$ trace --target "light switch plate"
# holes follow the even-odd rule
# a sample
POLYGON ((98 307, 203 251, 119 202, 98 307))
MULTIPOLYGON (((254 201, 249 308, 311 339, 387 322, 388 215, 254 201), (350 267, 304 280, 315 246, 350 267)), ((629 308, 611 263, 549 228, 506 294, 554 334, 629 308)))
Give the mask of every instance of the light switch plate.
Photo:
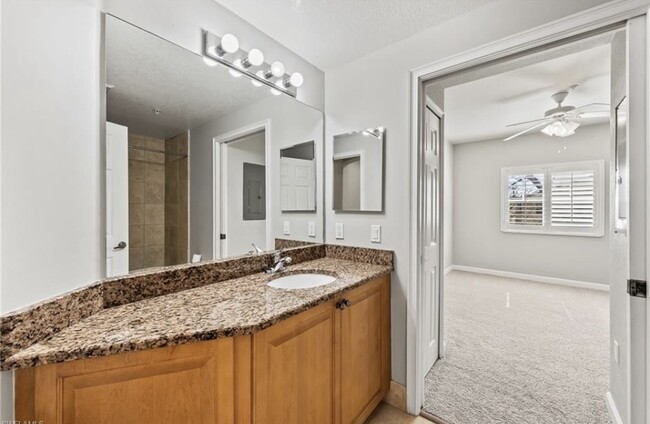
POLYGON ((308 236, 311 237, 315 237, 316 235, 315 222, 311 221, 309 221, 308 224, 308 236))
POLYGON ((381 243, 381 226, 379 225, 371 225, 370 228, 370 241, 373 243, 381 243))
POLYGON ((286 235, 290 235, 290 221, 284 221, 283 224, 283 234, 286 235))
POLYGON ((342 223, 336 223, 335 226, 335 238, 338 239, 344 239, 344 224, 342 223))

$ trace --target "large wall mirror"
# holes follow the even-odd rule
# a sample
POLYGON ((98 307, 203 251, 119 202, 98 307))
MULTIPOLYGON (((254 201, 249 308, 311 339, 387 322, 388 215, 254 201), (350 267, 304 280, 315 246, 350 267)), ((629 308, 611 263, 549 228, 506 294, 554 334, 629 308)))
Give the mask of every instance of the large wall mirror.
POLYGON ((334 137, 333 148, 333 209, 337 211, 350 211, 381 212, 383 208, 383 169, 384 137, 385 131, 382 126, 374 129, 370 129, 338 135, 334 137))
POLYGON ((273 90, 214 61, 209 60, 112 16, 106 16, 106 96, 107 276, 121 275, 143 269, 249 254, 274 249, 276 238, 322 243, 324 231, 322 204, 323 114, 277 90, 273 90))

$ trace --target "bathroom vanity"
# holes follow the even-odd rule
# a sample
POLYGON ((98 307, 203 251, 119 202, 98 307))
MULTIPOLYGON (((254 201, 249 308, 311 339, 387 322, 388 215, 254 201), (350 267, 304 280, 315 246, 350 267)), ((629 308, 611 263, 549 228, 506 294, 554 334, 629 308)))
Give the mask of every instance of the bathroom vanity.
MULTIPOLYGON (((49 423, 186 422, 211 423, 362 423, 388 392, 390 377, 390 274, 393 262, 378 265, 372 249, 352 249, 369 252, 369 263, 345 255, 345 247, 320 245, 286 250, 286 254, 309 259, 289 267, 281 275, 316 273, 336 276, 335 282, 312 288, 289 290, 268 286, 277 276, 259 272, 198 287, 105 308, 8 358, 5 364, 16 369, 16 420, 42 420, 49 423)), ((118 280, 120 289, 115 290, 114 280, 105 282, 104 301, 109 306, 113 292, 126 299, 139 284, 126 283, 118 280)), ((194 275, 211 272, 207 264, 193 267, 194 275)), ((228 269, 237 268, 237 259, 226 261, 228 269)))
MULTIPOLYGON (((100 150, 106 166, 94 170, 105 177, 105 207, 99 220, 107 229, 97 261, 103 265, 94 278, 107 278, 0 316, 0 370, 15 370, 15 420, 56 424, 169 423, 363 423, 388 392, 390 380, 390 276, 394 265, 391 251, 325 244, 325 141, 323 113, 298 101, 303 78, 298 70, 286 70, 276 58, 266 60, 258 49, 223 48, 235 35, 203 32, 201 55, 170 42, 114 16, 104 15, 103 87, 98 87, 103 108, 100 150)), ((365 173, 383 163, 384 128, 379 127, 336 137, 333 182, 346 190, 335 189, 333 210, 380 213, 383 209, 383 176, 365 173)), ((380 243, 380 229, 375 225, 372 242, 380 243)))

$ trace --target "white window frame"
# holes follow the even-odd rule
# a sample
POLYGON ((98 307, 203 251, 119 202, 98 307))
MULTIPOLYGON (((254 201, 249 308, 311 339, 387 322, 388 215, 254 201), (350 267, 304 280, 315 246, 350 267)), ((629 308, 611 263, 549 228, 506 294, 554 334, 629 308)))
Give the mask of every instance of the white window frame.
POLYGON ((605 171, 604 160, 592 160, 588 161, 556 163, 501 168, 501 232, 516 233, 573 236, 592 237, 604 237, 605 211, 605 171), (594 226, 589 228, 568 226, 558 227, 551 226, 551 177, 552 173, 584 170, 594 170, 594 226), (509 224, 508 219, 508 177, 512 175, 535 174, 544 173, 543 200, 543 226, 509 224))

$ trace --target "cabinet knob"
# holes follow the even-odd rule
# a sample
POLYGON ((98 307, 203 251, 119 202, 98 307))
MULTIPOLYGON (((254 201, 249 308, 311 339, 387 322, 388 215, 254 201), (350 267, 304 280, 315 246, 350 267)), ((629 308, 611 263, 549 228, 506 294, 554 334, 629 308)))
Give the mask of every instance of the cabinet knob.
POLYGON ((341 310, 343 310, 350 306, 351 306, 351 302, 347 299, 343 299, 337 303, 336 307, 341 310))

